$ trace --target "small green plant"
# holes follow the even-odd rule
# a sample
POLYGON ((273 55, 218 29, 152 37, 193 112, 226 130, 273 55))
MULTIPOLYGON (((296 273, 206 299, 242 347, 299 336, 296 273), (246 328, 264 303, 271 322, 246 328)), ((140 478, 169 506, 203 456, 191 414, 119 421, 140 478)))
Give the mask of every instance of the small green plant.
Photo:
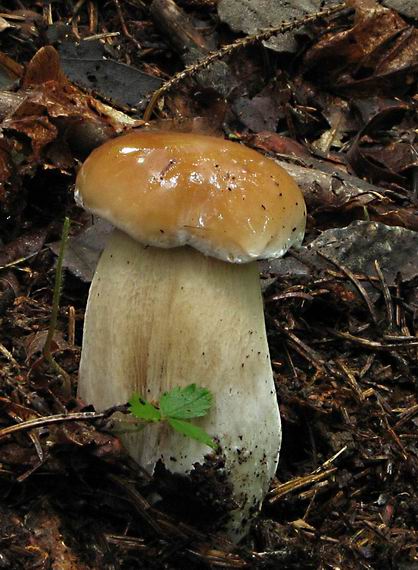
POLYGON ((129 401, 129 410, 133 416, 145 422, 157 422, 166 421, 173 429, 214 449, 218 448, 216 442, 201 428, 191 423, 191 419, 205 416, 208 412, 213 402, 213 398, 212 394, 208 389, 200 387, 195 384, 191 384, 184 388, 177 387, 168 392, 164 393, 161 397, 157 406, 148 402, 141 396, 134 394, 129 401))
POLYGON ((70 219, 65 217, 62 231, 60 247, 56 268, 55 275, 51 315, 47 336, 43 349, 43 355, 46 361, 53 367, 57 374, 62 377, 63 386, 63 390, 66 397, 71 397, 71 380, 69 375, 58 363, 54 358, 52 351, 52 344, 57 325, 61 293, 63 282, 63 265, 64 257, 70 230, 70 219))

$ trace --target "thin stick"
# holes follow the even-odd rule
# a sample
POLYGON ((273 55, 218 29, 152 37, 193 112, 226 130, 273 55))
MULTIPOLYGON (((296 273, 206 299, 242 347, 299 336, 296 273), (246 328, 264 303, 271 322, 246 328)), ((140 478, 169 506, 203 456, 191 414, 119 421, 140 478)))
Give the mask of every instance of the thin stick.
MULTIPOLYGON (((374 350, 390 350, 394 349, 397 350, 405 348, 409 348, 418 346, 418 341, 405 341, 397 343, 390 343, 384 344, 376 341, 372 341, 366 338, 360 337, 355 336, 347 332, 344 332, 331 329, 327 329, 329 333, 335 336, 360 345, 366 348, 374 350)), ((408 338, 417 338, 415 337, 405 337, 408 338)))
POLYGON ((357 397, 358 401, 363 402, 364 400, 364 396, 362 390, 357 381, 353 373, 345 363, 341 360, 337 358, 336 363, 342 374, 348 381, 352 390, 357 397))
POLYGON ((113 0, 119 19, 123 35, 131 41, 132 41, 138 50, 139 51, 141 51, 141 45, 136 39, 129 31, 124 18, 122 8, 121 8, 119 0, 113 0))
POLYGON ((17 362, 14 358, 10 351, 0 343, 0 354, 2 354, 8 361, 14 365, 19 366, 17 362))
POLYGON ((388 325, 389 330, 393 330, 394 322, 394 316, 393 305, 391 296, 390 291, 387 284, 377 258, 374 262, 375 266, 375 269, 381 284, 386 310, 388 325))
POLYGON ((70 346, 74 346, 75 344, 75 310, 74 306, 70 306, 68 309, 68 342, 70 346))
POLYGON ((311 483, 318 482, 337 471, 337 467, 332 467, 332 465, 338 457, 346 451, 347 446, 346 445, 309 475, 297 477, 287 482, 278 485, 268 493, 270 503, 273 503, 283 496, 291 492, 311 483))
POLYGON ((376 312, 372 303, 365 289, 356 277, 348 268, 327 255, 323 252, 318 250, 316 253, 321 257, 325 259, 331 263, 346 275, 352 282, 360 294, 369 310, 371 316, 373 321, 377 326, 378 322, 378 318, 376 312))
POLYGON ((70 377, 64 369, 57 363, 53 357, 51 349, 53 339, 57 325, 60 300, 63 278, 63 263, 64 255, 69 233, 70 225, 70 221, 68 217, 65 216, 62 233, 60 247, 55 275, 52 306, 50 322, 47 336, 43 350, 43 355, 45 359, 63 379, 63 385, 64 391, 67 396, 70 396, 71 392, 71 384, 70 377))
POLYGON ((223 47, 216 51, 210 53, 201 60, 188 66, 183 70, 175 75, 154 92, 148 105, 145 111, 143 119, 148 122, 156 105, 161 96, 186 78, 191 77, 214 62, 227 56, 238 49, 246 47, 254 43, 268 40, 274 35, 287 33, 292 30, 316 21, 322 17, 326 18, 346 8, 347 8, 346 2, 342 2, 323 10, 295 21, 281 23, 280 25, 262 30, 254 34, 239 39, 234 42, 223 47))
POLYGON ((77 412, 65 414, 59 414, 43 417, 33 419, 9 426, 0 430, 0 439, 1 439, 13 433, 20 431, 25 431, 39 428, 55 424, 71 421, 88 421, 106 418, 109 414, 108 410, 99 413, 95 412, 77 412))

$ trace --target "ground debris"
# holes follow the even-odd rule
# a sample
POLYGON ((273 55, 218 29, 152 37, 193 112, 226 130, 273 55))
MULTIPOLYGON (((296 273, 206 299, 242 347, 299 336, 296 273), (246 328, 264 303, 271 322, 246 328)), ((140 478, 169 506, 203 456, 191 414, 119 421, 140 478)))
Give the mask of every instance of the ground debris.
POLYGON ((71 81, 86 88, 90 89, 116 104, 121 106, 126 105, 139 108, 147 96, 161 85, 161 79, 145 73, 133 67, 106 57, 103 44, 97 41, 86 41, 78 43, 66 41, 61 44, 59 51, 64 71, 71 81))
MULTIPOLYGON (((275 0, 250 0, 244 3, 234 0, 219 0, 218 7, 218 12, 221 20, 229 25, 233 30, 252 34, 261 29, 271 27, 279 24, 280 22, 300 18, 314 11, 318 11, 324 4, 316 0, 293 0, 289 1, 275 0)), ((278 36, 265 42, 266 46, 278 52, 293 52, 297 50, 297 43, 293 34, 287 34, 282 36, 278 36)))
MULTIPOLYGON (((308 208, 308 234, 304 245, 281 260, 263 263, 266 323, 284 430, 283 447, 275 481, 248 538, 236 547, 204 525, 192 525, 182 507, 163 512, 157 481, 132 463, 104 417, 76 399, 76 382, 88 286, 109 229, 79 210, 74 203, 72 190, 78 166, 93 148, 114 135, 143 125, 140 114, 151 92, 190 63, 237 39, 231 28, 245 32, 288 18, 278 2, 239 3, 228 0, 160 0, 152 2, 69 2, 4 2, 0 10, 0 117, 2 129, 0 144, 0 569, 100 570, 238 568, 410 570, 417 565, 418 467, 418 324, 416 88, 416 3, 395 1, 350 0, 349 8, 268 44, 276 52, 257 44, 235 51, 194 77, 187 76, 159 101, 149 128, 224 134, 275 159, 294 176, 304 192, 308 208), (58 324, 53 341, 54 356, 73 381, 72 397, 63 397, 59 377, 43 364, 42 349, 50 320, 57 246, 64 215, 72 220, 58 324), (228 15, 231 5, 242 22, 228 15), (216 9, 226 23, 219 25, 216 9)), ((317 2, 287 2, 287 8, 297 14, 319 8, 317 2)))
POLYGON ((375 1, 352 0, 351 4, 357 12, 353 28, 336 33, 331 32, 319 40, 305 55, 305 63, 311 71, 321 65, 327 64, 327 74, 323 75, 325 81, 339 92, 348 95, 366 95, 399 94, 408 89, 405 77, 416 72, 417 67, 416 54, 418 42, 418 31, 404 20, 393 10, 385 8, 375 1))
POLYGON ((357 275, 363 275, 362 279, 366 280, 369 276, 375 282, 376 278, 375 264, 377 260, 384 275, 387 284, 391 286, 395 285, 398 274, 402 275, 403 282, 408 283, 418 278, 418 264, 415 254, 418 247, 418 236, 417 232, 394 226, 388 226, 379 222, 356 221, 346 227, 327 230, 307 246, 303 246, 294 251, 294 258, 272 260, 264 266, 272 273, 282 276, 292 277, 290 268, 293 264, 296 276, 300 271, 300 264, 305 265, 305 272, 318 272, 330 266, 328 261, 333 260, 348 268, 357 275))

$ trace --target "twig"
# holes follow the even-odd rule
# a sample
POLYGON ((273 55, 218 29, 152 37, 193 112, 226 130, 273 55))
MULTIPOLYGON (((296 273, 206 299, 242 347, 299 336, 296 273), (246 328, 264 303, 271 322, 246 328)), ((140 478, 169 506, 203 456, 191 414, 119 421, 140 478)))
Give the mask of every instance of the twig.
POLYGON ((45 359, 63 379, 63 386, 66 397, 71 394, 71 382, 70 377, 55 360, 52 354, 51 347, 57 324, 61 291, 63 279, 63 263, 64 255, 69 233, 70 225, 70 221, 67 216, 64 221, 59 252, 56 269, 50 323, 47 336, 43 350, 43 355, 45 359))
POLYGON ((126 24, 120 4, 119 0, 113 0, 113 2, 116 8, 120 22, 121 27, 123 35, 133 43, 140 52, 141 50, 141 44, 132 35, 129 31, 126 24))
POLYGON ((273 27, 262 30, 254 34, 239 39, 234 42, 223 47, 216 51, 210 53, 201 60, 188 66, 183 70, 175 75, 154 92, 146 109, 143 117, 145 121, 149 120, 158 101, 163 94, 171 90, 172 88, 185 79, 193 76, 200 71, 206 68, 216 61, 221 59, 239 49, 244 48, 254 43, 268 40, 273 36, 279 34, 283 34, 316 21, 321 18, 326 18, 347 8, 346 2, 342 2, 298 20, 282 23, 278 26, 273 27))
POLYGON ((127 550, 146 550, 149 548, 144 539, 131 536, 112 534, 105 534, 104 537, 107 543, 122 547, 127 550))
POLYGON ((368 308, 372 318, 374 324, 378 324, 378 318, 373 305, 366 291, 363 286, 349 269, 335 260, 324 253, 318 250, 317 254, 331 263, 345 274, 352 282, 362 297, 366 304, 368 308))
POLYGON ((120 32, 102 32, 104 33, 100 33, 89 36, 83 38, 83 41, 92 41, 116 37, 120 36, 120 32))
POLYGON ((269 494, 271 504, 275 502, 281 497, 310 483, 318 482, 337 471, 337 467, 332 467, 332 465, 339 456, 347 450, 347 446, 345 446, 310 474, 305 476, 297 477, 276 487, 269 494))
POLYGON ((70 346, 74 346, 75 344, 75 310, 74 306, 70 306, 68 309, 68 342, 70 346))
POLYGON ((1 354, 12 364, 16 366, 19 366, 17 362, 12 355, 9 350, 0 343, 0 354, 1 354))
POLYGON ((71 27, 71 29, 76 38, 79 40, 81 39, 78 29, 77 21, 79 20, 79 13, 86 2, 86 0, 79 0, 76 4, 73 9, 73 12, 70 19, 71 27))
POLYGON ((404 341, 403 343, 391 344, 383 344, 379 342, 370 340, 366 338, 360 337, 355 336, 347 332, 338 331, 330 329, 328 329, 328 332, 333 335, 346 340, 360 345, 370 349, 379 350, 388 350, 404 348, 408 348, 418 346, 418 341, 404 341))
POLYGON ((383 336, 384 340, 386 340, 396 342, 405 343, 409 341, 414 341, 414 343, 417 339, 417 337, 416 336, 408 335, 410 336, 398 335, 394 335, 384 334, 383 336))
POLYGON ((88 5, 89 28, 89 32, 92 34, 96 33, 98 28, 98 8, 95 0, 89 0, 88 5))
POLYGON ((372 366, 377 355, 373 354, 369 354, 366 359, 366 362, 360 371, 359 370, 358 377, 361 379, 368 373, 372 366))
POLYGON ((273 503, 283 496, 291 492, 309 484, 320 481, 325 478, 326 478, 338 469, 334 467, 323 471, 321 473, 311 474, 304 476, 295 478, 283 484, 279 485, 270 492, 269 502, 273 503))
POLYGON ((39 252, 35 252, 27 256, 23 257, 22 257, 0 266, 0 270, 3 270, 7 268, 14 267, 19 264, 23 262, 25 262, 39 254, 39 252))
POLYGON ((393 427, 394 430, 396 430, 403 426, 406 423, 416 415, 418 414, 418 404, 417 404, 402 412, 401 416, 400 414, 400 418, 397 422, 393 427))
POLYGON ((394 320, 394 316, 393 305, 391 295, 387 284, 382 271, 379 264, 377 258, 374 262, 376 272, 379 278, 381 285, 384 299, 385 303, 389 330, 393 330, 394 320))
POLYGON ((274 323, 277 329, 285 336, 293 347, 302 357, 313 365, 316 370, 321 371, 323 370, 325 362, 322 357, 294 334, 292 332, 281 326, 278 320, 274 319, 274 323))
MULTIPOLYGON (((277 293, 266 299, 265 300, 266 303, 293 298, 299 298, 304 300, 311 301, 315 298, 313 295, 299 291, 291 291, 289 292, 277 293)), ((323 292, 329 293, 328 289, 323 292)))
POLYGON ((118 485, 124 491, 131 501, 136 511, 151 528, 159 535, 164 535, 164 528, 160 526, 159 522, 153 518, 154 511, 151 506, 146 500, 132 484, 131 482, 124 478, 111 473, 107 475, 108 479, 118 485))
POLYGON ((331 464, 335 462, 335 460, 347 450, 347 446, 345 446, 342 448, 336 453, 331 457, 324 462, 315 472, 328 468, 331 464))
POLYGON ((385 427, 390 438, 394 441, 402 455, 404 461, 408 461, 408 454, 399 437, 389 423, 385 409, 383 403, 385 402, 377 395, 377 402, 381 409, 382 413, 382 421, 385 427))
POLYGON ((106 418, 111 413, 107 410, 99 413, 97 412, 77 412, 65 414, 59 414, 43 417, 33 419, 9 426, 0 430, 0 439, 1 439, 13 433, 21 431, 25 431, 43 427, 53 424, 61 423, 69 421, 88 421, 106 418))
POLYGON ((346 377, 354 393, 357 397, 358 401, 363 402, 364 400, 364 396, 362 391, 354 375, 345 363, 341 360, 337 359, 336 363, 341 372, 344 377, 346 377))

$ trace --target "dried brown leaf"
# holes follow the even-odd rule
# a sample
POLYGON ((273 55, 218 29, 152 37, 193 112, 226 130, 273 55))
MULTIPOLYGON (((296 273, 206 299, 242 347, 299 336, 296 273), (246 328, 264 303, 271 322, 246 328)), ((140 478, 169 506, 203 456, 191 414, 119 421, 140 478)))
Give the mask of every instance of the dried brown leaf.
MULTIPOLYGON (((370 119, 357 135, 354 140, 348 153, 349 162, 357 174, 375 183, 382 182, 395 184, 402 187, 407 185, 407 180, 403 175, 406 170, 418 164, 417 148, 414 144, 413 125, 413 108, 404 103, 383 105, 376 114, 372 115, 370 119), (412 116, 408 120, 408 110, 412 116)), ((371 109, 367 109, 369 115, 371 109)))
POLYGON ((382 7, 373 0, 353 0, 356 16, 354 26, 347 30, 323 36, 305 55, 305 64, 310 68, 318 69, 325 66, 327 72, 324 79, 326 83, 345 93, 365 95, 369 94, 396 93, 406 91, 413 80, 413 76, 418 68, 418 63, 416 55, 418 47, 418 31, 404 21, 395 11, 382 7))
POLYGON ((58 52, 51 46, 44 46, 38 50, 29 63, 24 73, 22 84, 22 88, 26 89, 33 86, 42 85, 50 81, 58 82, 62 85, 65 85, 69 83, 61 68, 58 52))
POLYGON ((249 135, 242 138, 249 144, 260 150, 278 155, 284 155, 302 158, 310 157, 310 154, 307 148, 293 139, 273 132, 266 131, 262 131, 254 135, 249 135))
POLYGON ((24 73, 21 89, 18 94, 20 98, 16 105, 6 105, 6 115, 2 124, 3 129, 28 137, 31 143, 32 155, 28 161, 40 162, 45 151, 54 141, 58 141, 62 152, 53 149, 46 157, 57 168, 68 168, 72 166, 70 153, 65 151, 66 138, 72 143, 76 142, 76 150, 81 149, 82 158, 96 146, 114 134, 126 128, 143 124, 112 108, 97 101, 91 96, 85 94, 69 82, 61 69, 58 52, 51 46, 40 48, 29 63, 24 73))
POLYGON ((20 235, 19 237, 0 248, 0 269, 8 264, 18 260, 38 253, 43 246, 47 233, 47 228, 42 228, 20 235))

